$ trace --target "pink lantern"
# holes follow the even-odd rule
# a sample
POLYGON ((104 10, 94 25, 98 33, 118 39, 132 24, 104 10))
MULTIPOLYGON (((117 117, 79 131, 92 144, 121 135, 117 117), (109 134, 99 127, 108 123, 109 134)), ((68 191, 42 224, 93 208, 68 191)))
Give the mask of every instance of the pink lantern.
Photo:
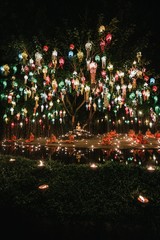
POLYGON ((49 48, 48 47, 46 44, 43 48, 43 51, 47 52, 49 48))
POLYGON ((100 42, 101 51, 104 52, 106 44, 106 42, 102 39, 100 42))
POLYGON ((106 40, 107 44, 110 44, 112 39, 112 34, 110 33, 109 32, 106 36, 106 40))
POLYGON ((146 74, 144 77, 145 82, 146 81, 150 80, 149 79, 149 78, 146 74))
POLYGON ((87 54, 87 60, 90 56, 90 52, 92 48, 92 43, 91 42, 87 42, 85 45, 85 47, 87 54))
POLYGON ((89 65, 91 79, 91 83, 95 83, 96 82, 95 77, 96 77, 97 63, 92 61, 89 65))
POLYGON ((106 76, 106 72, 107 71, 103 70, 101 72, 102 77, 105 78, 106 76))
POLYGON ((158 90, 157 86, 153 86, 152 90, 155 92, 158 90))
POLYGON ((60 57, 59 62, 61 68, 63 68, 64 62, 64 58, 62 57, 60 57))
POLYGON ((69 50, 74 50, 75 47, 74 44, 70 44, 69 48, 71 49, 69 50))

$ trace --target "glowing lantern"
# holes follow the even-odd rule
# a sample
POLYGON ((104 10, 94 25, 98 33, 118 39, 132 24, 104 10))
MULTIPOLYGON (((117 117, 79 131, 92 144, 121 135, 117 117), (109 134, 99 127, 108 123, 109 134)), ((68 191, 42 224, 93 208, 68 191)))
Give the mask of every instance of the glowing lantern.
POLYGON ((100 56, 98 55, 95 56, 95 61, 98 62, 100 62, 100 56))
POLYGON ((10 73, 9 72, 10 68, 8 64, 5 64, 3 67, 5 77, 6 76, 10 73))
POLYGON ((70 44, 69 48, 71 49, 69 50, 74 50, 75 47, 74 44, 70 44))
POLYGON ((110 62, 107 67, 107 68, 111 73, 113 70, 113 66, 110 62))
POLYGON ((90 52, 92 48, 92 43, 91 42, 87 42, 85 45, 85 47, 87 54, 87 60, 90 56, 90 52))
POLYGON ((149 78, 146 74, 144 77, 145 82, 146 81, 150 80, 149 79, 149 78))
POLYGON ((90 88, 87 84, 85 88, 85 94, 86 92, 85 96, 85 100, 88 101, 89 100, 89 96, 90 88))
POLYGON ((106 76, 106 72, 107 71, 103 70, 101 72, 102 77, 105 78, 106 76))
POLYGON ((25 75, 24 78, 24 84, 27 84, 28 76, 29 75, 25 75))
POLYGON ((101 61, 102 59, 102 69, 105 69, 106 67, 106 56, 102 56, 101 61))
POLYGON ((62 56, 59 60, 60 67, 63 68, 64 62, 64 58, 62 56))
POLYGON ((106 36, 106 40, 107 44, 111 44, 110 43, 112 39, 112 34, 110 33, 109 32, 106 36))
POLYGON ((44 75, 43 76, 44 79, 46 79, 47 69, 48 71, 47 66, 44 66, 43 70, 42 71, 44 75))
POLYGON ((91 79, 91 83, 95 83, 96 82, 95 77, 96 77, 97 63, 92 61, 89 66, 91 79))
POLYGON ((77 55, 79 62, 82 62, 84 54, 80 49, 77 54, 77 55))
POLYGON ((150 85, 156 84, 155 83, 155 78, 150 78, 150 85))
POLYGON ((56 50, 53 50, 52 53, 52 61, 54 68, 56 68, 57 62, 57 56, 58 54, 56 50))
POLYGON ((155 93, 156 92, 158 88, 157 86, 153 86, 152 89, 155 93))
POLYGON ((72 58, 74 53, 72 52, 74 51, 69 51, 68 54, 68 58, 72 58))
POLYGON ((35 62, 36 66, 41 67, 42 54, 38 52, 36 52, 35 55, 35 62))
POLYGON ((49 48, 46 44, 43 48, 43 51, 47 52, 49 48))
POLYGON ((104 52, 106 44, 106 42, 102 39, 100 42, 100 47, 102 52, 104 52))
POLYGON ((28 58, 28 55, 26 51, 25 50, 22 54, 23 63, 27 63, 26 62, 28 58))
POLYGON ((140 61, 142 56, 141 52, 137 52, 137 54, 138 64, 140 61))
POLYGON ((98 31, 100 32, 98 33, 103 33, 105 31, 105 27, 106 26, 102 25, 100 26, 98 31))

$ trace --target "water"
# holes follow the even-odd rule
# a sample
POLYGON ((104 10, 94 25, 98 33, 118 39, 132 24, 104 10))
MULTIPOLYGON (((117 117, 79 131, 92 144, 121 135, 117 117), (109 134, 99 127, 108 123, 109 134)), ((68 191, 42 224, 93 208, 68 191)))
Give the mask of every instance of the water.
POLYGON ((58 145, 56 146, 48 146, 39 144, 35 145, 29 144, 30 145, 18 144, 3 144, 0 148, 0 153, 5 155, 9 155, 20 156, 29 158, 33 160, 51 160, 61 162, 65 164, 70 164, 74 163, 83 164, 94 163, 98 163, 102 164, 108 161, 115 161, 120 163, 140 165, 144 166, 149 165, 160 166, 160 149, 144 149, 136 148, 124 149, 112 148, 108 149, 104 148, 85 148, 71 147, 73 146, 67 147, 62 147, 58 145))

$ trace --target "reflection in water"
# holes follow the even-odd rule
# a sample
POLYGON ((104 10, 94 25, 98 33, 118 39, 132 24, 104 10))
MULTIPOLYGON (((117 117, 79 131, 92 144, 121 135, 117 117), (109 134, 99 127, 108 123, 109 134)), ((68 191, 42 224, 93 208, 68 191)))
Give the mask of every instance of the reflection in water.
POLYGON ((68 147, 70 148, 57 146, 33 145, 15 144, 3 144, 0 149, 1 154, 8 154, 16 156, 21 156, 29 158, 34 160, 45 159, 49 159, 55 161, 61 162, 66 164, 77 163, 83 164, 92 163, 104 163, 107 161, 114 161, 127 164, 133 163, 139 165, 145 166, 150 165, 159 166, 160 162, 160 149, 114 149, 92 148, 80 148, 68 147))

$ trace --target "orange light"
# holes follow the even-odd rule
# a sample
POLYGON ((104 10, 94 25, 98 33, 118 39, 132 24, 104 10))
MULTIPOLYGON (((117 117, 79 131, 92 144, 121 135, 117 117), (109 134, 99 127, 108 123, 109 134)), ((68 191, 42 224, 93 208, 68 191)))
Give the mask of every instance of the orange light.
POLYGON ((42 190, 49 188, 49 185, 47 184, 42 184, 44 185, 40 185, 38 188, 42 190))
POLYGON ((144 197, 141 195, 139 195, 138 200, 139 201, 143 203, 148 203, 150 201, 145 197, 144 197))

